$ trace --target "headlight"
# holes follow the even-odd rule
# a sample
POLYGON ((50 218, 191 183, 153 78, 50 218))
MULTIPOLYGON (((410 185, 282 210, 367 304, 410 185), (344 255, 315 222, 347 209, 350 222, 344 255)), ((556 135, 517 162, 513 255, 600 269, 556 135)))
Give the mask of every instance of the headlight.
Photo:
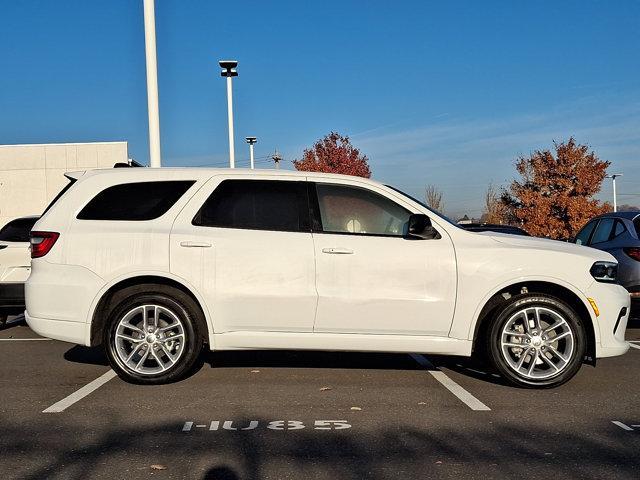
POLYGON ((596 281, 603 282, 607 282, 611 283, 616 282, 617 276, 617 272, 618 264, 614 262, 599 261, 594 263, 590 270, 591 274, 596 281))

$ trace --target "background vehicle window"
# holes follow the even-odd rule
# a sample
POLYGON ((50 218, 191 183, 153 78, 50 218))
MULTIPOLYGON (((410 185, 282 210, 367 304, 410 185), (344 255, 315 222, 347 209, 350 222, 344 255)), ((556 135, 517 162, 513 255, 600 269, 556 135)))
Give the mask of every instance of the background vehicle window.
POLYGON ((336 233, 369 234, 397 236, 405 235, 409 217, 412 213, 383 196, 365 189, 347 186, 324 184, 318 183, 316 187, 323 232, 336 233))
POLYGON ((613 227, 614 219, 610 218, 602 218, 598 224, 595 230, 590 243, 592 245, 594 244, 608 241, 613 227))
POLYGON ((33 218, 22 218, 11 221, 4 226, 0 231, 0 241, 19 242, 29 242, 29 235, 31 230, 38 219, 38 217, 33 218))
POLYGON ((98 194, 82 209, 76 218, 84 220, 114 220, 139 221, 155 219, 166 213, 187 190, 193 185, 196 181, 156 181, 154 182, 141 182, 122 184, 109 187, 98 194))
POLYGON ((617 237, 622 234, 626 231, 626 228, 624 224, 621 220, 616 220, 615 225, 613 236, 613 238, 617 237))
POLYGON ((309 222, 308 204, 306 190, 306 182, 290 181, 246 180, 225 180, 220 184, 206 201, 194 218, 192 224, 199 226, 280 231, 310 231, 309 222))
POLYGON ((593 230, 597 223, 597 220, 589 222, 585 227, 584 226, 576 236, 575 243, 579 245, 586 245, 593 230))

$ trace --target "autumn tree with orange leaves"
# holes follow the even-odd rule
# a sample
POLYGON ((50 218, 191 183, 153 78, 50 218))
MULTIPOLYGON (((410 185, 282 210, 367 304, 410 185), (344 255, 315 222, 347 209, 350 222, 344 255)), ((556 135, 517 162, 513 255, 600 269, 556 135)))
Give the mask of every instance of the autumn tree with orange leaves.
POLYGON ((502 200, 513 222, 519 224, 533 236, 541 236, 557 239, 567 239, 573 237, 582 226, 594 216, 611 210, 609 204, 602 204, 592 197, 599 192, 610 162, 601 160, 585 145, 577 144, 572 136, 567 142, 558 143, 554 142, 554 154, 550 150, 536 151, 528 157, 520 157, 515 164, 518 172, 522 178, 513 182, 507 191, 503 192, 502 200))
POLYGON ((372 175, 368 163, 368 158, 357 148, 352 145, 348 136, 343 136, 335 132, 331 132, 323 138, 319 140, 310 149, 305 149, 301 159, 292 161, 297 170, 315 172, 334 173, 357 176, 368 178, 372 175))

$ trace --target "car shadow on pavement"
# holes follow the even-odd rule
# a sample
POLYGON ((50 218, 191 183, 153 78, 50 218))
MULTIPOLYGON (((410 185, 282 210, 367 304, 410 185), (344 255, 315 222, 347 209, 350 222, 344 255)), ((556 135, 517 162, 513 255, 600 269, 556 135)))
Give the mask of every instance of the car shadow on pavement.
POLYGON ((507 386, 513 388, 513 384, 509 383, 502 377, 496 373, 494 369, 481 360, 474 357, 466 357, 446 356, 434 355, 429 357, 435 366, 439 368, 442 367, 468 377, 474 378, 486 382, 498 385, 507 386))
POLYGON ((340 352, 320 351, 302 351, 270 350, 268 351, 234 351, 204 352, 203 357, 205 362, 212 368, 248 367, 263 368, 319 368, 342 369, 374 369, 397 370, 416 370, 421 368, 408 354, 378 353, 340 352))
POLYGON ((10 329, 18 326, 25 325, 26 325, 26 323, 25 316, 21 315, 8 319, 6 323, 2 324, 0 324, 0 331, 2 331, 10 329))
MULTIPOLYGON (((308 425, 303 429, 283 432, 267 429, 268 420, 260 417, 256 430, 183 431, 183 423, 125 423, 115 415, 93 424, 91 428, 69 419, 64 422, 55 421, 50 428, 6 418, 0 421, 0 448, 5 476, 24 480, 106 478, 185 478, 227 480, 258 480, 266 478, 334 478, 345 480, 368 478, 379 480, 406 478, 578 478, 583 479, 636 478, 640 464, 636 443, 628 441, 628 434, 607 422, 594 424, 591 436, 574 430, 570 420, 566 425, 556 422, 549 427, 503 421, 466 425, 463 429, 446 421, 423 427, 411 424, 373 425, 362 416, 350 418, 351 428, 337 431, 317 431, 308 425)), ((251 417, 237 418, 239 425, 248 425, 251 417)))
POLYGON ((80 345, 76 345, 65 352, 64 357, 65 360, 75 363, 89 364, 94 365, 108 366, 109 364, 103 349, 100 347, 88 347, 80 345))

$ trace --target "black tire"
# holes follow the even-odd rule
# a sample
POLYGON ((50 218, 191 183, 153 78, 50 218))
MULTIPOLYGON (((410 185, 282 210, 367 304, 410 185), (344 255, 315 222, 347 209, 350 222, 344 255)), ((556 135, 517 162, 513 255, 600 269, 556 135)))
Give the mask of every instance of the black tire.
MULTIPOLYGON (((202 351, 206 333, 201 326, 205 324, 199 307, 190 296, 175 288, 162 285, 136 285, 117 293, 114 297, 113 304, 107 313, 108 317, 103 332, 103 345, 110 364, 119 377, 130 383, 143 384, 163 384, 175 382, 185 377, 191 372, 199 358, 202 351), (181 352, 175 363, 160 373, 140 373, 127 366, 117 353, 116 334, 120 320, 129 312, 143 305, 156 305, 171 312, 178 318, 182 325, 184 334, 184 341, 181 352)), ((151 350, 152 344, 147 344, 143 348, 151 350)))
MULTIPOLYGON (((542 294, 522 294, 511 298, 505 305, 498 309, 487 331, 485 347, 492 365, 511 384, 526 388, 551 388, 559 386, 571 379, 580 369, 584 359, 586 348, 586 336, 583 321, 570 306, 561 300, 551 296, 542 294), (532 330, 535 336, 519 340, 515 337, 517 341, 530 342, 521 348, 502 347, 503 330, 516 313, 528 308, 536 309, 535 307, 543 308, 543 312, 554 312, 566 321, 566 328, 571 331, 572 350, 565 364, 549 351, 549 347, 544 345, 534 349, 533 338, 539 344, 541 332, 532 330), (538 364, 541 369, 546 369, 548 373, 539 372, 540 375, 548 375, 543 378, 531 378, 526 372, 516 371, 517 364, 513 366, 509 364, 508 356, 512 361, 527 354, 522 353, 517 357, 519 351, 524 352, 529 351, 533 353, 525 359, 525 364, 521 368, 534 364, 534 370, 538 364), (558 371, 542 359, 543 354, 554 363, 561 366, 558 371)), ((568 340, 559 340, 551 346, 568 345, 568 340)), ((547 324, 551 322, 553 317, 549 316, 547 324)), ((548 339, 554 337, 544 336, 548 339)), ((508 332, 512 331, 510 326, 508 332)))
POLYGON ((6 324, 8 317, 8 316, 9 315, 0 313, 0 327, 4 327, 6 324))

